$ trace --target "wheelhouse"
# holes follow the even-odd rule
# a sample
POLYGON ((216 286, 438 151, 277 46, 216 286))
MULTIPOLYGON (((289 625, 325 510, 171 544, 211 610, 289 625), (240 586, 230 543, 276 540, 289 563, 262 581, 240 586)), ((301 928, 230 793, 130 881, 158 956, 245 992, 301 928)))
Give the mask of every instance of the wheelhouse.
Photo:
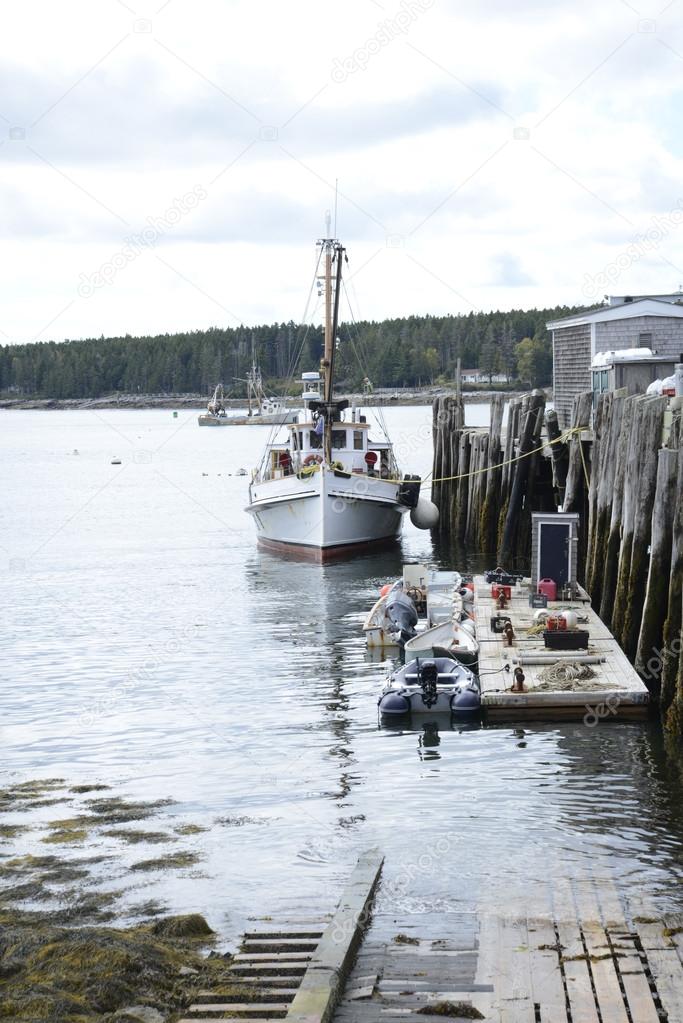
MULTIPOLYGON (((286 440, 269 444, 262 479, 276 479, 305 472, 315 471, 315 467, 323 462, 324 446, 322 420, 314 417, 310 406, 321 399, 321 374, 309 372, 302 375, 304 408, 299 415, 299 421, 286 426, 288 434, 286 440)), ((337 471, 386 479, 399 479, 399 472, 390 441, 374 441, 369 437, 370 427, 360 409, 353 407, 347 411, 351 418, 332 423, 331 440, 333 466, 337 471)))

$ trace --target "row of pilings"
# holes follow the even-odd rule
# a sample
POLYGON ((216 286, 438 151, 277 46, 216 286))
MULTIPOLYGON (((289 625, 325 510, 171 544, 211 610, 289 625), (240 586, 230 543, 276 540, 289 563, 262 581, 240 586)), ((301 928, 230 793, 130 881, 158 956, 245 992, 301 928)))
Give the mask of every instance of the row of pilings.
POLYGON ((463 402, 451 395, 435 400, 433 411, 434 456, 432 498, 440 509, 439 538, 454 540, 469 551, 484 553, 510 571, 529 571, 531 548, 531 512, 563 511, 579 513, 579 579, 591 595, 594 607, 610 628, 660 704, 671 733, 683 734, 683 443, 680 412, 669 413, 667 398, 612 392, 601 395, 594 412, 592 392, 582 393, 575 398, 570 431, 561 431, 555 411, 546 409, 545 393, 538 390, 509 402, 506 416, 502 397, 493 397, 489 430, 465 427, 463 402))

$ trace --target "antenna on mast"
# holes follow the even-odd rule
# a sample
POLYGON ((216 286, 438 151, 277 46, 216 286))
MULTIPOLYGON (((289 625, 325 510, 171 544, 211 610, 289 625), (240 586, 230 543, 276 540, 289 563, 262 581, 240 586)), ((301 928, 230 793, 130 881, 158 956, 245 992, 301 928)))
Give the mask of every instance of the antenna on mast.
POLYGON ((330 210, 326 210, 325 217, 326 240, 331 238, 331 217, 330 210))
POLYGON ((334 237, 337 238, 337 220, 338 198, 338 178, 335 178, 335 191, 334 214, 334 237))

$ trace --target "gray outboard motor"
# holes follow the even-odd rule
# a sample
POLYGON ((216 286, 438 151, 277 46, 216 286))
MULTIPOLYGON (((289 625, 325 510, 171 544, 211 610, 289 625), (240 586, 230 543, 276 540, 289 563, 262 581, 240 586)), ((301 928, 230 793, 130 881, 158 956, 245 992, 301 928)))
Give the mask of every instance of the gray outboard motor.
POLYGON ((385 607, 386 614, 394 627, 395 631, 399 633, 399 643, 405 643, 416 635, 415 625, 418 621, 418 617, 414 602, 409 596, 399 589, 395 594, 391 593, 385 607))

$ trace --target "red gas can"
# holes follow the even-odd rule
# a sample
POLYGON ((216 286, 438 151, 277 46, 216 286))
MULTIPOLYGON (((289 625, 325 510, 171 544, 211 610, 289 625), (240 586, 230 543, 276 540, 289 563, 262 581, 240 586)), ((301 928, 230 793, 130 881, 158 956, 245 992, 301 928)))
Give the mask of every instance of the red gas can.
POLYGON ((546 578, 539 581, 537 588, 537 592, 545 594, 549 601, 555 601, 557 598, 557 585, 554 580, 546 578))
POLYGON ((502 594, 508 602, 511 598, 512 588, 508 585, 493 584, 491 590, 493 599, 497 599, 502 594))

